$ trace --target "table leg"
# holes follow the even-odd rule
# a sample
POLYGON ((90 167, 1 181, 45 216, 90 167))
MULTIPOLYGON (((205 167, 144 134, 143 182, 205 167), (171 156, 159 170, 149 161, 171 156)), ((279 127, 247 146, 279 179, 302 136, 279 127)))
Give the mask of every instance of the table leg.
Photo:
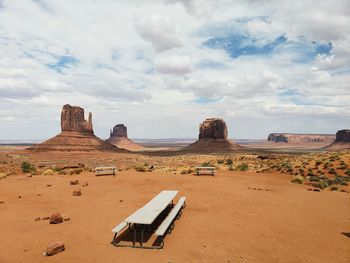
POLYGON ((136 231, 137 231, 135 226, 134 232, 133 235, 134 233, 133 240, 133 245, 135 248, 136 236, 136 231))
POLYGON ((141 241, 140 245, 143 246, 144 230, 144 228, 142 228, 141 233, 141 241))

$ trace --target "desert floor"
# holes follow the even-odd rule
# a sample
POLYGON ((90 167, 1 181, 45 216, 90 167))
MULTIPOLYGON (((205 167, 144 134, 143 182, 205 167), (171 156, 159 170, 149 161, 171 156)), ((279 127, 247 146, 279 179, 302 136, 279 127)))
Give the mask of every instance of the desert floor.
POLYGON ((350 194, 338 191, 307 191, 308 186, 290 183, 291 176, 271 173, 256 173, 252 171, 218 171, 216 177, 206 176, 197 177, 192 174, 176 174, 157 172, 139 172, 132 169, 119 172, 117 176, 107 176, 95 177, 93 172, 85 171, 77 175, 35 175, 29 178, 22 174, 12 175, 0 180, 0 262, 244 262, 350 262, 350 194), (187 196, 187 206, 183 211, 182 217, 176 221, 174 231, 165 237, 165 247, 161 250, 150 250, 114 247, 111 243, 113 235, 110 231, 125 218, 150 200, 162 190, 179 190, 178 197, 187 196), (42 256, 48 242, 54 239, 62 240, 66 247, 65 251, 51 257, 42 256), (47 220, 34 221, 35 218, 48 216, 57 211, 70 220, 57 225, 50 225, 47 220), (82 196, 72 196, 72 191, 80 187, 82 191, 82 196), (69 182, 78 178, 81 184, 72 186, 69 182), (88 187, 81 187, 85 181, 89 183, 88 187))

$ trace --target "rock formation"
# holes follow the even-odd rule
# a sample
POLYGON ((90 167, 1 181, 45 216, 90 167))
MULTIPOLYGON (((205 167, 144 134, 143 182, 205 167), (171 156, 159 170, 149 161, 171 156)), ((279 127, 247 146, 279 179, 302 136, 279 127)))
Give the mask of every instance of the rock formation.
POLYGON ((119 148, 128 150, 133 151, 140 151, 145 149, 141 146, 132 141, 133 140, 128 139, 127 134, 127 127, 123 124, 116 124, 113 129, 110 130, 110 138, 106 140, 108 142, 118 147, 119 148))
POLYGON ((227 128, 226 124, 224 120, 220 118, 207 118, 204 122, 199 125, 199 139, 194 143, 184 148, 184 150, 195 151, 199 150, 200 151, 228 151, 243 148, 227 138, 228 134, 227 128))
POLYGON ((92 122, 92 115, 90 112, 88 120, 85 120, 84 113, 84 109, 80 107, 76 106, 71 106, 67 104, 63 106, 61 114, 61 133, 50 139, 40 144, 32 146, 27 150, 34 151, 117 151, 118 148, 100 139, 94 135, 93 127, 92 122))
POLYGON ((329 134, 303 134, 283 133, 272 133, 268 135, 268 141, 278 143, 285 143, 298 144, 315 143, 324 144, 326 145, 332 143, 335 139, 335 135, 329 134))
POLYGON ((345 129, 337 131, 336 136, 336 138, 334 142, 326 147, 326 148, 333 149, 350 149, 350 129, 345 129))

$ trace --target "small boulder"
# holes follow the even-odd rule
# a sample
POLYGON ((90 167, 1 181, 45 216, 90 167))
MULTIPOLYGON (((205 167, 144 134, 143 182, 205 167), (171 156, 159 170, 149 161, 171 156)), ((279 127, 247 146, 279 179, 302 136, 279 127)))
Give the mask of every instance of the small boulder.
POLYGON ((33 220, 35 221, 40 221, 41 219, 42 218, 38 217, 33 220))
POLYGON ((73 196, 81 196, 81 190, 79 189, 73 191, 73 196))
POLYGON ((63 218, 57 211, 56 213, 52 214, 49 219, 49 223, 52 224, 58 224, 63 222, 63 218))
POLYGON ((53 240, 48 243, 46 251, 44 253, 45 256, 51 256, 64 251, 65 250, 65 246, 63 242, 58 240, 53 240))
POLYGON ((70 185, 78 185, 79 184, 79 180, 71 180, 70 183, 70 185))
POLYGON ((86 183, 82 184, 82 187, 87 187, 89 185, 88 182, 84 182, 86 183))

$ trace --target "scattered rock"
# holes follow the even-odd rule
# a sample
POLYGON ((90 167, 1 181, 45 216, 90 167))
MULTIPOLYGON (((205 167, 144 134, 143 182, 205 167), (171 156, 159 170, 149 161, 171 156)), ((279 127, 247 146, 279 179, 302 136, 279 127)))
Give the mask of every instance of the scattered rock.
POLYGON ((23 197, 22 196, 18 196, 19 199, 23 197))
POLYGON ((48 217, 42 217, 41 220, 47 220, 51 217, 46 216, 48 217))
POLYGON ((53 186, 50 184, 45 185, 48 187, 49 187, 53 186))
POLYGON ((0 201, 0 205, 1 204, 5 203, 5 201, 0 201))
POLYGON ((119 200, 121 203, 125 201, 121 199, 119 200))
POLYGON ((78 185, 79 184, 79 180, 71 180, 70 183, 70 185, 78 185))
POLYGON ((31 178, 32 176, 32 174, 30 174, 26 175, 27 178, 31 178))
POLYGON ((35 221, 40 221, 41 219, 42 218, 38 217, 33 220, 35 221))
POLYGON ((52 214, 49 219, 49 223, 52 224, 58 224, 63 222, 63 217, 59 214, 61 213, 55 212, 57 213, 52 214))
POLYGON ((73 191, 73 196, 81 196, 81 190, 79 189, 73 191))
POLYGON ((71 220, 70 219, 70 217, 66 217, 62 220, 67 221, 71 220))
POLYGON ((88 182, 86 182, 82 184, 82 187, 87 187, 89 185, 88 182))
POLYGON ((58 240, 53 240, 48 243, 46 251, 44 253, 45 256, 51 256, 64 251, 65 250, 65 246, 63 242, 58 240))

